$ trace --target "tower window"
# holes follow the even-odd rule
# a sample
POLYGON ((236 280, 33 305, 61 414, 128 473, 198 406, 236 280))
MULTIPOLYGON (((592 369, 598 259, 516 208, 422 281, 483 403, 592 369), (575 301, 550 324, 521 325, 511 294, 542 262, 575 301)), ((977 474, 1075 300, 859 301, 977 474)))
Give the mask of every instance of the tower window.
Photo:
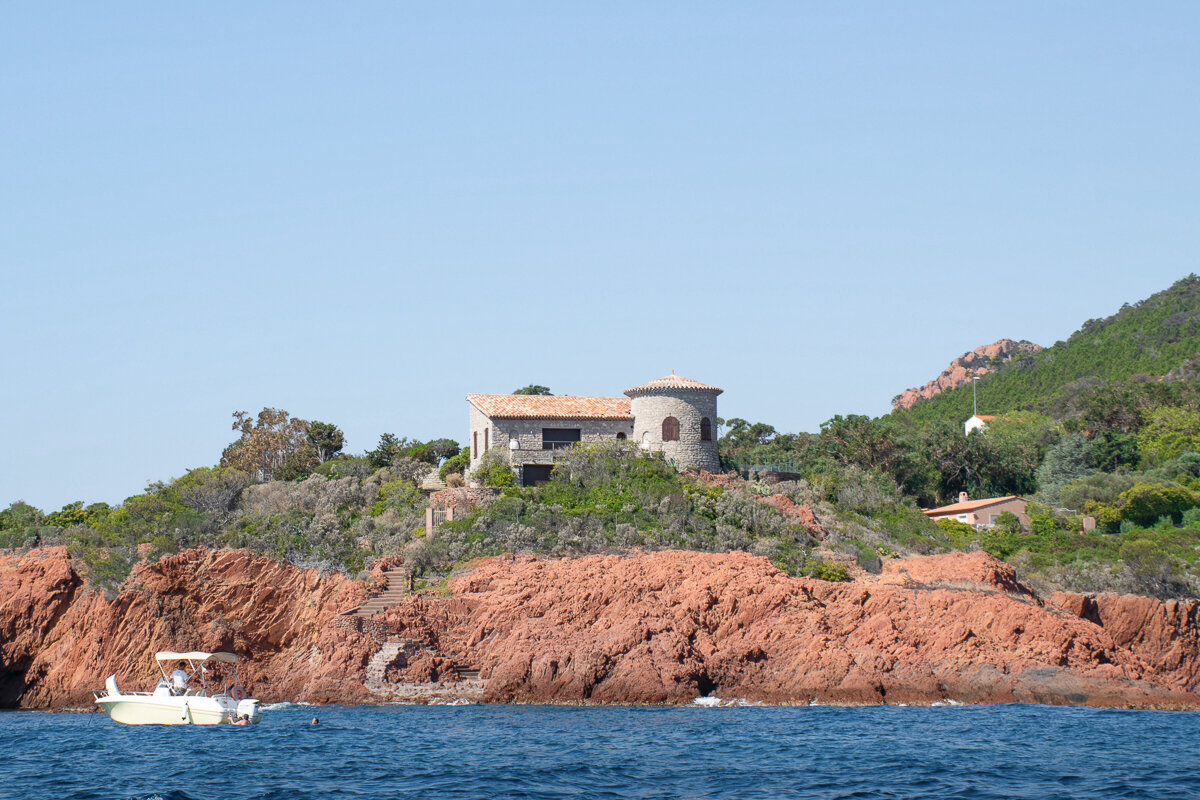
POLYGON ((709 418, 705 417, 701 419, 700 426, 700 440, 706 442, 712 441, 711 428, 711 423, 709 418))
POLYGON ((662 427, 662 441, 678 441, 680 437, 680 428, 678 419, 672 416, 668 416, 663 420, 662 427))

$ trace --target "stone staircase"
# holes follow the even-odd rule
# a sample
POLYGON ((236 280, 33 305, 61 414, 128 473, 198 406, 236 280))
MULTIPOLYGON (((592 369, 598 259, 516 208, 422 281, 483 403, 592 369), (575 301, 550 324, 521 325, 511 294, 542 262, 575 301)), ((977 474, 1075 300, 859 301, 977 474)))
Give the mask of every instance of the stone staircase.
POLYGON ((401 570, 392 570, 382 573, 387 585, 383 592, 370 598, 351 613, 357 616, 369 619, 389 607, 399 604, 408 592, 408 573, 401 570))
POLYGON ((382 575, 387 584, 383 592, 370 598, 363 605, 339 615, 338 625, 371 634, 380 644, 380 648, 366 665, 363 686, 382 700, 402 702, 433 703, 452 702, 476 702, 482 698, 486 682, 481 680, 479 668, 455 665, 461 680, 453 684, 389 684, 385 678, 388 666, 398 661, 401 666, 419 652, 436 653, 422 642, 388 633, 382 621, 373 619, 376 615, 390 607, 401 603, 408 594, 408 573, 403 570, 389 570, 382 575))
POLYGON ((405 647, 408 642, 401 640, 385 642, 380 649, 371 659, 367 666, 363 685, 370 691, 377 694, 383 694, 388 692, 388 688, 384 678, 387 667, 405 647))

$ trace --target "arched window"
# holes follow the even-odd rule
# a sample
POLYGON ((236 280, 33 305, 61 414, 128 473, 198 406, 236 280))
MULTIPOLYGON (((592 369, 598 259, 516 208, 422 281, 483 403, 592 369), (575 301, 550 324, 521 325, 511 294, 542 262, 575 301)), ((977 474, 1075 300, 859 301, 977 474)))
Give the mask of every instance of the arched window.
POLYGON ((700 426, 700 440, 706 442, 712 441, 711 427, 711 423, 709 418, 706 417, 701 419, 700 426))
POLYGON ((618 432, 616 435, 616 439, 619 440, 624 440, 627 438, 625 433, 623 432, 618 432))
POLYGON ((668 416, 663 420, 662 427, 662 441, 678 441, 680 436, 680 428, 678 419, 672 416, 668 416))

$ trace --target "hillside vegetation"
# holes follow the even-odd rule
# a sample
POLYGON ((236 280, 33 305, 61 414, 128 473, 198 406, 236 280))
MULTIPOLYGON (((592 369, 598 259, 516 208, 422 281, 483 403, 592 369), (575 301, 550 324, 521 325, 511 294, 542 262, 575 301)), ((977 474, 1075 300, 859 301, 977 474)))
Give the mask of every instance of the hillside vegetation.
MULTIPOLYGON (((0 549, 63 543, 88 569, 89 582, 109 588, 120 584, 135 561, 191 546, 244 547, 298 564, 358 574, 376 558, 401 554, 416 576, 431 583, 471 559, 510 551, 566 556, 654 547, 712 551, 743 550, 764 555, 789 573, 844 579, 846 560, 874 570, 889 555, 983 549, 1016 565, 1023 578, 1041 589, 1135 592, 1159 596, 1200 595, 1200 280, 1191 275, 1168 290, 1095 322, 1043 353, 1006 364, 980 382, 981 410, 998 414, 985 428, 965 436, 962 425, 969 413, 969 389, 950 392, 886 417, 834 416, 816 432, 781 433, 768 423, 719 419, 722 467, 745 478, 716 481, 678 472, 660 456, 620 442, 565 449, 548 483, 530 488, 515 487, 508 467, 489 454, 472 478, 499 489, 498 499, 426 534, 424 519, 429 500, 419 487, 435 475, 459 485, 469 454, 449 438, 420 442, 384 433, 374 449, 351 457, 336 425, 295 419, 279 409, 233 415, 237 439, 224 450, 219 463, 152 486, 117 506, 76 502, 49 514, 18 501, 0 513, 0 549), (1013 495, 1026 497, 1028 524, 1009 514, 992 530, 979 531, 955 522, 932 523, 919 509, 955 501, 961 491, 973 498, 1013 495), (783 482, 743 467, 755 463, 793 474, 783 482), (815 512, 820 528, 803 524, 793 509, 802 504, 815 512), (1084 533, 1084 517, 1095 519, 1097 529, 1084 533)), ((545 386, 530 384, 522 392, 549 393, 545 386)))
MULTIPOLYGON (((1059 419, 1076 412, 1079 397, 1099 385, 1129 380, 1137 375, 1161 376, 1200 352, 1200 277, 1191 274, 1165 290, 1132 305, 1126 304, 1109 318, 1088 320, 1066 342, 1058 342, 1036 354, 1029 354, 994 365, 994 371, 980 378, 976 387, 980 413, 993 414, 1032 409, 1059 419)), ((965 419, 972 414, 972 389, 969 384, 916 403, 912 408, 896 412, 897 416, 923 426, 945 419, 965 419)))
POLYGON ((876 418, 839 415, 823 424, 819 433, 781 434, 768 424, 729 419, 720 445, 724 465, 780 464, 812 481, 852 467, 890 482, 899 497, 929 507, 953 503, 963 491, 973 498, 1019 495, 1029 499, 1030 527, 1021 531, 1015 516, 1001 530, 981 533, 965 526, 943 525, 955 549, 984 549, 1019 566, 1028 579, 1047 588, 1132 591, 1163 596, 1200 593, 1200 356, 1200 279, 1193 275, 1145 301, 1125 307, 1108 319, 1087 321, 1070 339, 1044 351, 999 364, 979 382, 980 412, 997 415, 985 429, 964 436, 963 423, 972 412, 969 385, 917 403, 911 409, 876 418), (1084 515, 1098 523, 1096 533, 1082 534, 1084 515))

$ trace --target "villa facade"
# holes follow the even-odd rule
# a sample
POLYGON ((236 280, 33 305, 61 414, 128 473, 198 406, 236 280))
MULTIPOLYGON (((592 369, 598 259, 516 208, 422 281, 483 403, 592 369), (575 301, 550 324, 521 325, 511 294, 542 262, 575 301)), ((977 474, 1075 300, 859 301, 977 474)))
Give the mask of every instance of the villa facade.
POLYGON ((468 473, 476 471, 485 453, 493 451, 510 465, 519 484, 530 486, 547 479, 560 450, 578 443, 594 443, 611 440, 632 440, 648 451, 661 453, 679 469, 694 467, 716 472, 719 468, 716 440, 717 396, 724 390, 673 374, 624 391, 624 397, 468 394, 471 458, 468 473))

